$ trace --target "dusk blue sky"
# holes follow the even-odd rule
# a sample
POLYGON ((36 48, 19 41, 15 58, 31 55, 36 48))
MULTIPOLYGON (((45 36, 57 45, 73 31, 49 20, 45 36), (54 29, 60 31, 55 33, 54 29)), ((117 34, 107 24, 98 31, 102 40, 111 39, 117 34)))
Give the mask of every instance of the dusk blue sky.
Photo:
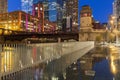
MULTIPOLYGON (((94 19, 99 21, 102 22, 107 22, 108 20, 109 15, 112 14, 112 7, 113 9, 112 4, 114 0, 79 0, 80 4, 79 6, 81 9, 81 6, 86 5, 90 5, 91 9, 92 8, 94 19)), ((20 9, 20 0, 8 0, 8 10, 9 12, 20 9)))
POLYGON ((108 20, 109 15, 113 13, 113 5, 112 4, 114 0, 80 0, 80 9, 81 7, 81 6, 86 5, 90 5, 91 9, 92 8, 94 19, 99 21, 102 22, 107 22, 108 20))

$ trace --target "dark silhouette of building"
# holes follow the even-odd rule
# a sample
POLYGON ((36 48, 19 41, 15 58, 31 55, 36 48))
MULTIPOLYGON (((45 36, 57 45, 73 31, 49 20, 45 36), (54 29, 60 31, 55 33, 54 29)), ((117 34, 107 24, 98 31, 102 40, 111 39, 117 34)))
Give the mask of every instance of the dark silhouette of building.
POLYGON ((107 27, 107 23, 102 23, 102 24, 98 22, 94 22, 93 25, 93 29, 97 29, 98 30, 103 29, 104 31, 107 27))

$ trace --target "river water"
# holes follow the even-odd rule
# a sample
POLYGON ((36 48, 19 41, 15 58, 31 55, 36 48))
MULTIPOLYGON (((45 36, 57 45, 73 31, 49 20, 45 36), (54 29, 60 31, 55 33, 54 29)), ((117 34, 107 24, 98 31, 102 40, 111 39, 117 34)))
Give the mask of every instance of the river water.
POLYGON ((81 58, 77 60, 78 61, 69 66, 66 70, 66 80, 120 80, 120 48, 118 47, 116 47, 111 45, 107 47, 99 46, 100 47, 96 47, 81 58))
MULTIPOLYGON (((51 78, 50 74, 51 75, 55 70, 54 67, 55 69, 54 63, 58 64, 56 63, 59 63, 55 61, 51 61, 46 63, 42 63, 35 67, 31 67, 26 69, 19 72, 19 75, 15 74, 14 73, 15 77, 12 77, 8 76, 8 79, 7 78, 1 79, 3 80, 35 80, 120 80, 120 48, 111 45, 107 47, 101 46, 96 47, 85 55, 83 56, 75 62, 68 67, 64 72, 56 75, 51 78), (27 73, 28 75, 25 74, 27 73)), ((11 60, 9 60, 14 58, 10 57, 8 58, 11 65, 12 64, 11 60)), ((13 55, 12 52, 9 51, 9 55, 13 55)), ((57 69, 60 69, 61 65, 60 66, 59 64, 57 69)), ((31 48, 29 47, 25 47, 25 49, 27 48, 31 50, 31 48)), ((6 59, 2 61, 7 61, 7 56, 5 57, 6 59)), ((1 66, 1 70, 2 72, 2 68, 1 66)), ((12 68, 8 68, 9 70, 12 68)), ((19 51, 19 50, 20 49, 16 50, 19 51)), ((7 53, 6 51, 5 55, 7 53)), ((34 47, 33 50, 34 52, 34 47)), ((23 47, 22 45, 21 47, 23 47)), ((2 52, 1 54, 3 54, 2 52)), ((64 63, 63 65, 65 65, 64 63)), ((24 49, 23 50, 24 52, 24 49)))

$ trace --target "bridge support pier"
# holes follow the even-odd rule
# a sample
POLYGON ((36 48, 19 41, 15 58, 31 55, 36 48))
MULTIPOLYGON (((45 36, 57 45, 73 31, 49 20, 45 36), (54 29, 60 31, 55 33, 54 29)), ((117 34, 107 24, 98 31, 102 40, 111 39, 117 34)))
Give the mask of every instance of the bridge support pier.
POLYGON ((58 43, 60 43, 61 42, 61 38, 59 37, 58 39, 58 43))
POLYGON ((0 43, 3 43, 4 41, 4 37, 2 36, 0 36, 0 43))

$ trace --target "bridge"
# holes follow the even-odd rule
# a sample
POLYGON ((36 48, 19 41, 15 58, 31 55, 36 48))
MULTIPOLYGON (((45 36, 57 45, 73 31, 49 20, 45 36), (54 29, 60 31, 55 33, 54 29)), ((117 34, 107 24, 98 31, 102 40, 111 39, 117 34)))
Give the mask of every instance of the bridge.
MULTIPOLYGON (((106 41, 110 41, 109 36, 110 38, 110 34, 113 34, 109 31, 105 30, 79 30, 81 31, 71 32, 64 32, 60 31, 52 32, 44 32, 40 33, 39 31, 39 33, 35 32, 31 32, 19 31, 12 31, 12 33, 10 33, 7 35, 0 35, 0 40, 5 42, 8 41, 23 41, 25 40, 33 42, 41 42, 46 39, 47 41, 48 43, 48 41, 55 42, 61 41, 62 42, 66 40, 72 40, 70 39, 77 41, 96 41, 98 37, 99 38, 101 39, 99 40, 106 41)), ((4 32, 6 29, 0 29, 4 32)), ((8 31, 10 32, 9 29, 8 31)))
POLYGON ((21 44, 23 43, 15 44, 0 44, 0 80, 31 80, 36 76, 36 72, 40 73, 40 76, 41 74, 43 80, 50 80, 53 76, 57 76, 57 74, 62 73, 63 73, 68 66, 84 55, 89 51, 94 48, 94 42, 65 42, 61 43, 50 43, 32 44, 21 44))
POLYGON ((1 37, 1 40, 6 41, 20 41, 30 38, 28 39, 32 38, 30 39, 34 38, 32 39, 39 38, 45 38, 49 40, 50 39, 55 40, 53 41, 58 41, 59 38, 61 41, 73 39, 77 41, 79 40, 79 34, 76 32, 60 32, 48 33, 44 33, 30 32, 14 32, 14 33, 7 35, 1 35, 0 39, 1 37))

